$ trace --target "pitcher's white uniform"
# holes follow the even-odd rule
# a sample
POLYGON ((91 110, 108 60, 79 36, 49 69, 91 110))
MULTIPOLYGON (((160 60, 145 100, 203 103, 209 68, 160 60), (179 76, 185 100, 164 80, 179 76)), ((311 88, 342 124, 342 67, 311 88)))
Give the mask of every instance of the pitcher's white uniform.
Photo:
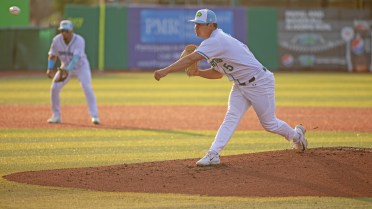
POLYGON ((196 12, 195 18, 189 21, 194 23, 194 29, 197 36, 204 39, 196 50, 190 54, 181 58, 174 63, 162 69, 154 71, 154 78, 158 81, 170 73, 180 71, 200 60, 206 59, 210 63, 212 67, 208 69, 198 69, 194 71, 187 71, 188 76, 199 76, 208 79, 217 79, 226 75, 230 81, 234 82, 229 98, 228 109, 225 118, 218 131, 209 151, 203 158, 196 162, 196 166, 207 166, 220 164, 220 153, 232 136, 245 112, 252 106, 265 130, 281 135, 291 142, 294 149, 298 151, 304 151, 307 147, 307 141, 305 137, 306 130, 302 125, 298 125, 293 129, 286 123, 275 117, 275 86, 274 75, 263 66, 254 56, 245 44, 218 29, 217 18, 214 12, 208 9, 201 9, 196 12))
POLYGON ((61 63, 61 68, 66 69, 72 59, 73 55, 78 55, 80 58, 78 62, 76 63, 75 68, 70 71, 67 79, 63 82, 52 82, 51 91, 51 98, 53 115, 56 117, 61 117, 60 102, 60 92, 62 89, 69 81, 73 76, 77 77, 80 82, 84 92, 89 109, 89 112, 92 118, 98 118, 98 113, 95 95, 92 89, 91 80, 91 71, 89 62, 85 53, 85 40, 80 35, 73 33, 73 36, 71 40, 68 44, 65 43, 61 34, 56 35, 53 40, 51 46, 50 50, 48 54, 53 55, 58 57, 61 63))
POLYGON ((245 112, 252 106, 265 130, 284 136, 287 140, 291 140, 297 136, 297 132, 286 123, 275 116, 275 97, 274 78, 273 74, 264 67, 254 56, 246 45, 236 39, 225 33, 220 29, 214 30, 209 38, 204 40, 196 50, 196 52, 205 57, 215 70, 225 74, 229 80, 234 82, 229 98, 228 109, 224 120, 220 127, 212 145, 210 151, 214 152, 219 154, 223 147, 227 144, 238 125, 245 112))

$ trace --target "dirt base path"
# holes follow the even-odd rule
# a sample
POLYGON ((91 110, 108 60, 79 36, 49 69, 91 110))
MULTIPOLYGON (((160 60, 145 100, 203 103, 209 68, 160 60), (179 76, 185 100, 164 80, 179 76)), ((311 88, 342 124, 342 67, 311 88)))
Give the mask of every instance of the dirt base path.
MULTIPOLYGON (((226 107, 214 106, 107 106, 99 106, 100 117, 102 124, 97 126, 91 124, 89 114, 86 106, 62 106, 62 124, 49 124, 45 122, 51 115, 50 105, 0 105, 0 128, 78 128, 131 129, 190 130, 217 130, 223 119, 226 111, 226 107)), ((372 132, 372 108, 321 108, 311 107, 307 108, 295 107, 277 107, 277 117, 294 126, 301 123, 310 131, 315 129, 319 131, 357 131, 372 132)), ((252 108, 246 113, 238 127, 238 130, 263 130, 252 108)))
MULTIPOLYGON (((327 196, 354 197, 372 197, 372 149, 338 147, 340 148, 318 148, 310 149, 303 153, 298 153, 288 150, 229 156, 223 156, 221 166, 209 167, 196 167, 194 159, 119 165, 91 168, 65 169, 16 173, 4 176, 7 180, 39 185, 80 188, 100 191, 195 194, 214 196, 327 196)), ((99 107, 102 124, 97 126, 90 123, 90 119, 85 106, 63 106, 63 123, 56 125, 45 123, 50 114, 50 107, 37 105, 33 106, 19 105, 0 105, 0 128, 91 128, 114 129, 217 130, 224 117, 226 107, 148 106, 103 106, 99 107)), ((351 131, 372 132, 372 108, 282 108, 277 109, 277 116, 292 126, 301 123, 310 131, 315 129, 319 131, 351 131)), ((248 111, 237 130, 263 130, 253 111, 248 111)))

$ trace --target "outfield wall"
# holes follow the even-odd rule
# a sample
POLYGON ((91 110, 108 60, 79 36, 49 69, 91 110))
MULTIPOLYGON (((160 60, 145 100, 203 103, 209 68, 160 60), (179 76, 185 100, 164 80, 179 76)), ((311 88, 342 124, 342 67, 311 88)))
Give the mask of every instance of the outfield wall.
POLYGON ((56 32, 56 28, 47 28, 25 27, 17 27, 13 28, 0 28, 0 41, 1 45, 0 56, 0 70, 47 70, 47 60, 50 44, 56 32))
POLYGON ((280 9, 278 12, 278 48, 280 68, 293 70, 300 69, 315 69, 328 70, 351 71, 363 72, 372 71, 371 53, 372 43, 371 39, 372 35, 372 26, 371 11, 363 10, 347 10, 325 9, 306 10, 300 9, 280 9))
MULTIPOLYGON (((216 12, 220 28, 247 44, 261 62, 268 68, 272 70, 330 70, 363 72, 372 71, 371 53, 372 43, 371 39, 372 35, 372 12, 365 10, 325 9, 290 9, 262 8, 210 7, 216 12)), ((199 44, 202 40, 194 35, 193 24, 188 22, 199 8, 193 7, 171 7, 106 5, 103 25, 101 19, 99 6, 66 5, 64 16, 75 24, 75 31, 85 37, 87 54, 93 70, 101 66, 108 70, 121 70, 130 69, 151 70, 167 66, 178 59, 180 53, 185 45, 191 43, 199 44), (104 33, 104 37, 99 38, 104 33)), ((0 69, 17 69, 13 59, 13 65, 5 64, 10 61, 3 59, 14 56, 14 46, 7 43, 3 46, 8 47, 0 58, 0 69)), ((26 44, 21 47, 31 57, 41 53, 46 57, 47 52, 31 48, 26 44)), ((0 29, 0 39, 2 46, 6 41, 3 37, 11 36, 9 31, 0 29)), ((29 37, 16 37, 15 42, 20 44, 32 41, 29 37)), ((45 69, 47 61, 38 63, 40 64, 34 68, 45 69)), ((208 67, 208 63, 203 62, 201 67, 208 67)), ((43 40, 49 45, 49 38, 43 40)))
POLYGON ((0 28, 7 27, 29 26, 30 16, 30 0, 0 0, 0 28), (9 8, 12 6, 18 6, 21 10, 21 11, 18 16, 13 15, 9 12, 9 8))
MULTIPOLYGON (((288 70, 329 70, 367 72, 372 70, 371 54, 372 42, 372 12, 367 10, 323 9, 292 9, 260 8, 233 8, 229 7, 211 8, 217 15, 220 28, 247 44, 261 62, 271 70, 283 69, 288 70)), ((172 7, 106 7, 105 58, 105 69, 151 69, 164 67, 177 60, 180 52, 186 44, 193 43, 198 44, 203 40, 195 36, 192 24, 186 21, 192 18, 198 8, 172 7)), ((98 15, 93 18, 87 16, 74 6, 66 7, 67 18, 78 18, 97 23, 99 12, 88 13, 98 15)), ((90 34, 95 43, 98 43, 98 36, 87 31, 98 31, 98 25, 94 23, 94 27, 87 30, 83 27, 78 32, 90 34)), ((91 45, 92 51, 88 51, 97 61, 98 44, 91 45)), ((98 11, 98 8, 91 8, 92 11, 98 11)))

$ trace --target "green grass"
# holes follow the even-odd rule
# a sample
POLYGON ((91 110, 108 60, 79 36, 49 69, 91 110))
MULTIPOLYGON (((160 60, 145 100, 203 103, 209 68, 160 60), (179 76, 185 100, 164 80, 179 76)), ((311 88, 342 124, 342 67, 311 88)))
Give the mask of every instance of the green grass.
MULTIPOLYGON (((128 73, 124 74, 97 74, 93 76, 93 86, 99 105, 213 105, 226 106, 228 97, 232 83, 225 78, 217 80, 210 80, 194 77, 189 78, 183 74, 179 73, 170 75, 159 82, 155 81, 151 73, 128 73)), ((372 107, 372 76, 368 74, 328 73, 320 73, 316 74, 304 73, 276 73, 276 91, 277 105, 279 106, 350 107, 372 107)), ((50 104, 49 88, 51 81, 43 76, 36 76, 28 78, 0 78, 0 104, 50 104)), ((63 89, 61 96, 63 104, 85 104, 85 99, 79 83, 75 78, 63 89)))
MULTIPOLYGON (((61 168, 83 167, 191 158, 198 158, 204 155, 203 150, 208 150, 216 131, 172 130, 154 130, 92 129, 0 129, 0 176, 16 172, 61 168)), ((239 197, 213 197, 194 195, 165 194, 121 193, 98 192, 78 189, 35 186, 6 181, 0 178, 0 208, 33 208, 37 209, 44 208, 64 209, 77 208, 97 209, 146 208, 264 208, 272 209, 277 208, 372 208, 372 197, 364 198, 298 197, 273 198, 239 197)), ((211 81, 198 78, 188 78, 181 74, 171 75, 160 82, 153 80, 151 73, 127 73, 125 74, 114 74, 94 75, 93 84, 99 105, 215 105, 226 106, 231 84, 225 79, 211 81)), ((278 106, 353 107, 372 107, 372 76, 368 74, 340 74, 278 73, 276 77, 277 87, 276 91, 278 106)), ((42 76, 34 76, 29 78, 0 78, 0 104, 49 104, 49 91, 50 81, 42 76)), ((223 152, 221 156, 275 150, 289 149, 289 144, 279 136, 262 131, 237 131, 223 152)), ((360 147, 372 147, 372 132, 329 132, 314 131, 307 133, 311 147, 347 146, 360 147)), ((64 88, 62 95, 62 104, 85 104, 85 99, 78 82, 74 80, 64 88)))

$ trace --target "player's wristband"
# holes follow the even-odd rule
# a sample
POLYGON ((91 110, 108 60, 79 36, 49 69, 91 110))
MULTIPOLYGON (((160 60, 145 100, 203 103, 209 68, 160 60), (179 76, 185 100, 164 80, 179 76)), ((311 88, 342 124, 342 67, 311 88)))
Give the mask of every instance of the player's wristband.
POLYGON ((75 68, 76 65, 80 58, 80 56, 78 55, 73 55, 72 59, 66 69, 66 70, 71 71, 75 68))
POLYGON ((48 69, 53 69, 55 65, 55 61, 53 59, 49 59, 48 62, 48 69))

